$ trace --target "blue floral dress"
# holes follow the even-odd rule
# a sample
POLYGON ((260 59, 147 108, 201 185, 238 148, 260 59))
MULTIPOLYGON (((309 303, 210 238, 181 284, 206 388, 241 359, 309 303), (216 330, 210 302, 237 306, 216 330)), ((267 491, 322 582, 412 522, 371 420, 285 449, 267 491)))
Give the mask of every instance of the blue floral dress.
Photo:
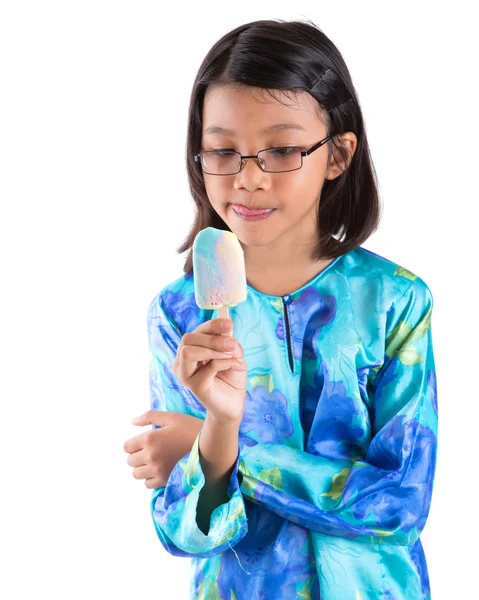
MULTIPOLYGON (((249 286, 247 300, 230 309, 235 338, 242 344, 248 366, 247 396, 239 436, 238 455, 228 486, 229 501, 213 510, 207 536, 199 528, 196 521, 198 498, 205 481, 199 458, 199 434, 190 452, 177 462, 165 486, 153 490, 150 507, 154 526, 163 547, 174 556, 191 558, 190 598, 240 600, 403 600, 430 599, 430 587, 424 551, 419 537, 429 513, 436 463, 438 417, 435 368, 431 332, 432 294, 425 282, 407 269, 360 246, 334 259, 323 271, 294 293, 282 296, 264 294, 249 286)), ((171 369, 182 335, 218 315, 216 310, 200 310, 195 302, 193 277, 190 273, 167 285, 151 302, 147 317, 150 364, 150 407, 162 411, 177 411, 204 419, 207 411, 190 391, 176 378, 171 369)))

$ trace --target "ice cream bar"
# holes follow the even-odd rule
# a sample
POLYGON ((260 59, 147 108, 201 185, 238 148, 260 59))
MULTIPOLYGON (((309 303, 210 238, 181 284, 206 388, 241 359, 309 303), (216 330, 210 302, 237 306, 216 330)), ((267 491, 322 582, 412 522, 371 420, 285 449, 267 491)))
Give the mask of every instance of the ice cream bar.
POLYGON ((228 317, 228 306, 235 306, 247 298, 247 285, 243 250, 236 235, 229 231, 220 230, 212 227, 208 227, 198 232, 193 245, 193 259, 195 298, 199 307, 205 309, 218 309, 219 317, 228 317))

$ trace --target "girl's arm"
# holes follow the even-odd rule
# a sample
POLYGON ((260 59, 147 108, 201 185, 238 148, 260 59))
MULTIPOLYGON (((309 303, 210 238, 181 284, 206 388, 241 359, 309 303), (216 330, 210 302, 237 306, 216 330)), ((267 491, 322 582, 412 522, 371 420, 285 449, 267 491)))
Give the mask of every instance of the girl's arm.
MULTIPOLYGON (((221 428, 207 412, 202 430, 197 436, 192 448, 174 467, 165 486, 153 489, 150 504, 150 510, 157 535, 165 549, 174 556, 189 557, 211 557, 228 549, 240 541, 247 533, 247 521, 243 496, 240 490, 238 479, 239 448, 238 443, 238 427, 221 428)), ((150 305, 147 319, 150 365, 149 370, 150 408, 154 410, 180 412, 194 416, 201 410, 205 410, 189 389, 182 385, 172 372, 172 367, 182 335, 177 326, 163 308, 162 291, 150 305)))
POLYGON ((374 378, 370 376, 368 391, 370 396, 372 437, 365 456, 350 460, 333 460, 276 444, 258 444, 241 446, 239 471, 243 477, 240 489, 244 495, 279 515, 316 532, 368 542, 407 545, 414 543, 423 529, 429 512, 436 464, 438 419, 435 364, 432 343, 431 318, 433 300, 429 287, 417 277, 393 304, 387 314, 384 364, 374 378))
POLYGON ((200 493, 198 502, 197 517, 198 526, 204 534, 208 536, 211 514, 221 504, 228 503, 229 499, 227 492, 228 483, 238 456, 238 434, 240 423, 227 424, 218 422, 208 412, 199 437, 199 451, 201 467, 205 477, 205 484, 200 493))

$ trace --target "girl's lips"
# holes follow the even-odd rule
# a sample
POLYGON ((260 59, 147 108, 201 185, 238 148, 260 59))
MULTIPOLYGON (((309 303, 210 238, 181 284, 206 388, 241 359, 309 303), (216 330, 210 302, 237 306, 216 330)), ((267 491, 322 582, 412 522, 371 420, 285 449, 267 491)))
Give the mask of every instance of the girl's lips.
POLYGON ((275 208, 265 209, 266 208, 258 209, 250 209, 242 205, 232 204, 232 207, 235 213, 243 219, 250 220, 264 219, 274 212, 275 208))

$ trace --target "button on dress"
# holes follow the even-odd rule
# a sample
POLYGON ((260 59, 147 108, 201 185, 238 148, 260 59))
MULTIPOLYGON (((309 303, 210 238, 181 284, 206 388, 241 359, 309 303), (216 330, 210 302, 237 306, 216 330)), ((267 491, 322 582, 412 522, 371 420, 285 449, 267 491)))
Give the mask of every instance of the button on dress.
MULTIPOLYGON (((190 598, 240 600, 428 600, 431 596, 426 559, 420 537, 429 512, 436 464, 438 419, 436 377, 431 331, 432 293, 425 282, 409 270, 361 246, 338 257, 299 290, 283 296, 266 295, 248 285, 247 300, 230 309, 235 337, 244 348, 248 377, 245 408, 239 432, 238 455, 227 487, 229 501, 214 509, 206 536, 196 522, 198 499, 205 481, 199 458, 199 433, 190 452, 177 462, 165 486, 152 490, 150 509, 155 530, 165 550, 175 556, 190 559, 190 598)), ((164 287, 151 302, 147 316, 149 355, 150 408, 158 410, 180 412, 204 419, 207 411, 171 371, 182 335, 218 315, 218 311, 199 309, 194 297, 194 274, 190 272, 164 287)))

